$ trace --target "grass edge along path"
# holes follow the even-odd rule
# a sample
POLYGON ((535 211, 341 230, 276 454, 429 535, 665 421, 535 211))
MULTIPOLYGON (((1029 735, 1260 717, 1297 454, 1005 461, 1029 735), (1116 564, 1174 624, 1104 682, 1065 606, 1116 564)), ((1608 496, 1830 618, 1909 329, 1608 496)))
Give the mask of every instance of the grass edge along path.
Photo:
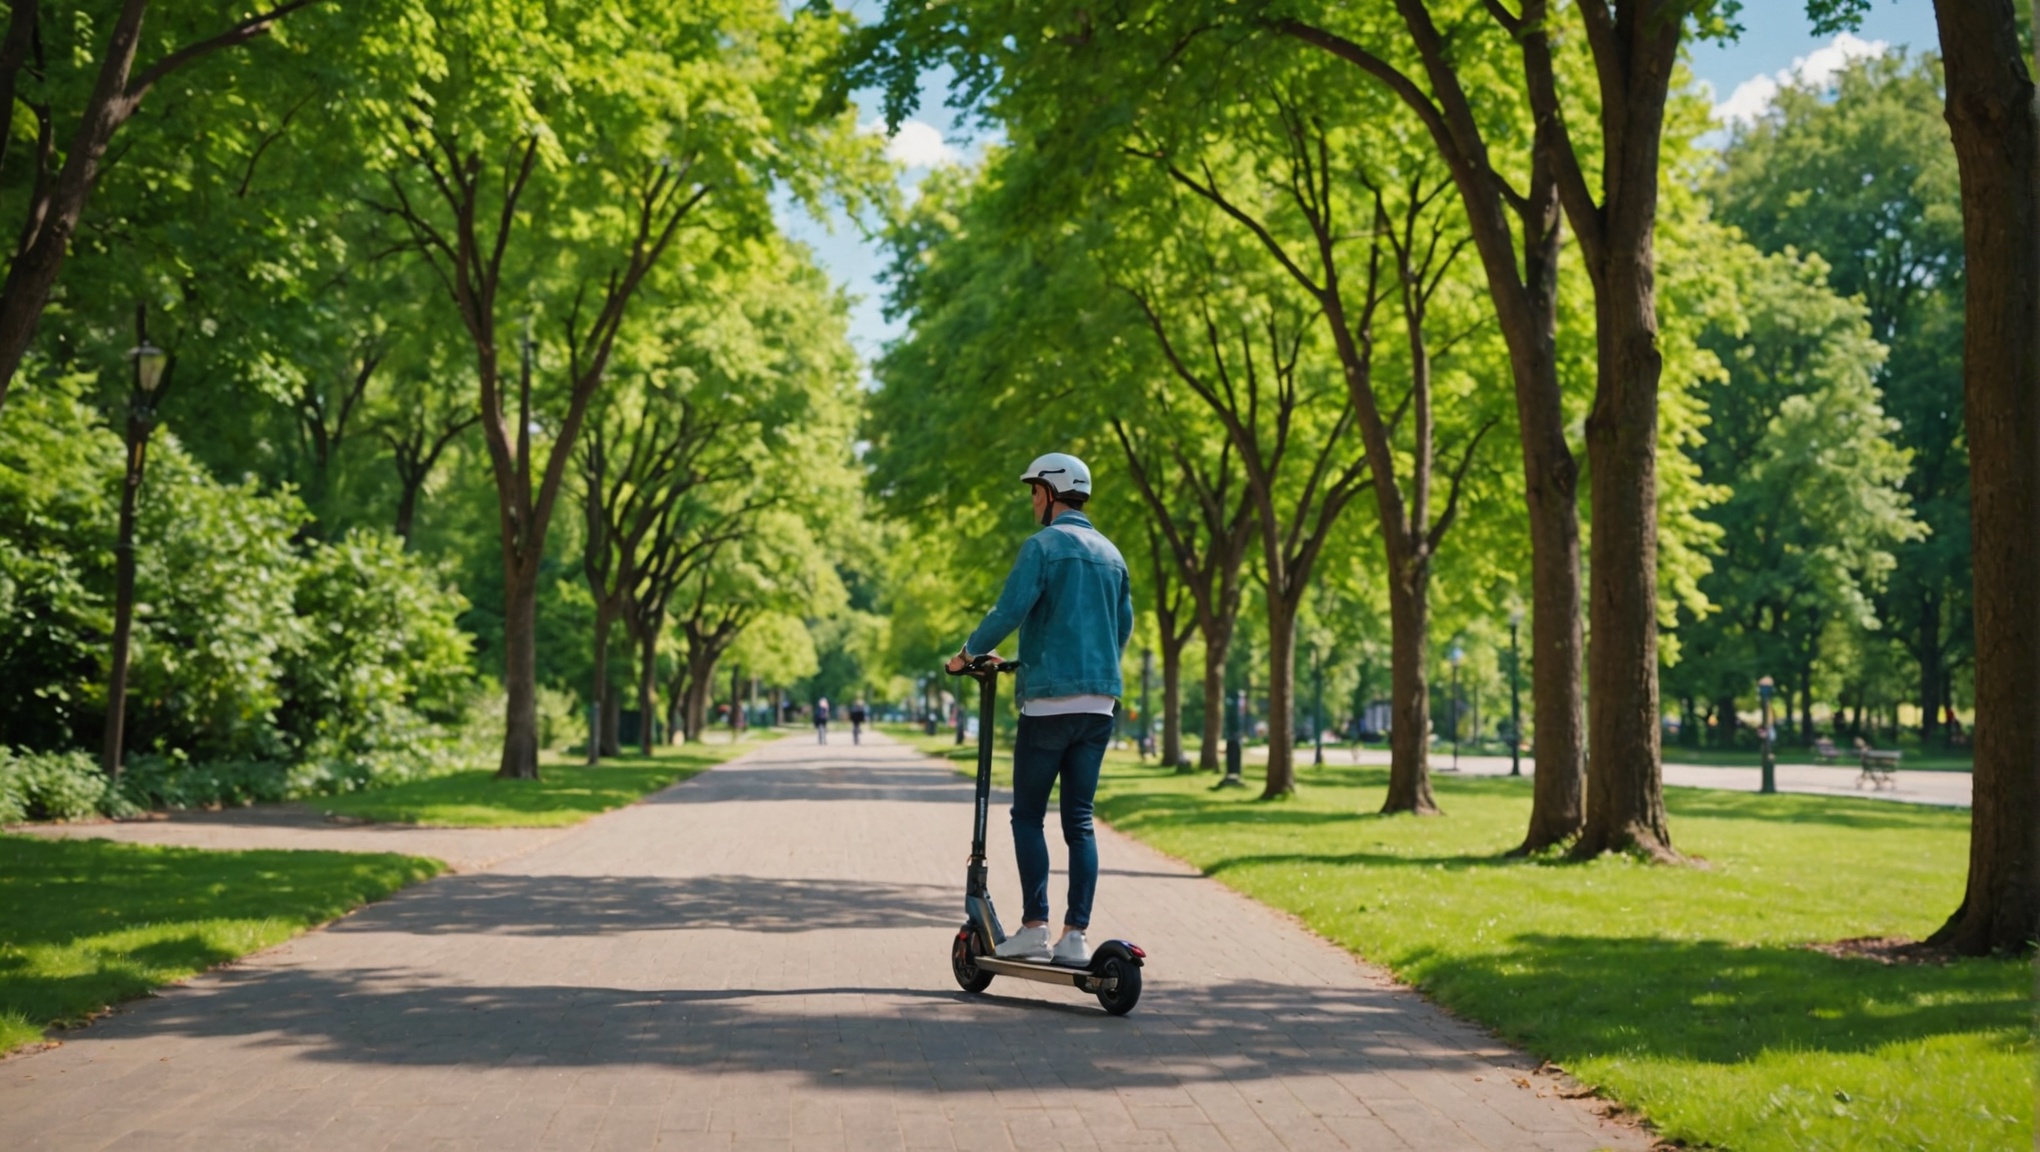
POLYGON ((96 839, 52 839, 0 834, 0 1055, 44 1040, 48 1029, 81 1025, 119 1003, 291 938, 445 870, 438 860, 393 854, 279 850, 226 851, 130 844, 96 839))
POLYGON ((308 803, 330 816, 381 823, 399 823, 439 827, 557 827, 575 825, 598 814, 621 807, 765 745, 774 731, 766 728, 767 737, 658 747, 650 758, 633 753, 608 757, 595 767, 563 757, 547 757, 536 781, 499 779, 491 769, 472 769, 348 794, 312 798, 308 803))
MULTIPOLYGON (((1381 767, 1299 766, 1299 796, 1264 804, 1256 788, 1215 792, 1209 775, 1175 776, 1116 751, 1108 759, 1096 809, 1101 820, 1258 901, 1298 917, 1313 931, 1392 973, 1447 1009, 1568 1072, 1680 1142, 1752 1150, 2031 1147, 2033 1139, 2032 967, 2006 959, 1909 966, 1825 955, 1806 945, 1862 936, 1924 937, 1961 895, 1968 813, 1850 798, 1667 788, 1674 840, 1703 864, 1665 869, 1617 856, 1588 864, 1506 859, 1528 813, 1528 780, 1434 776, 1444 818, 1378 817, 1387 771, 1381 767)), ((976 745, 887 726, 889 734, 972 775, 976 745)), ((1001 743, 994 778, 1010 780, 1010 753, 1001 743)))

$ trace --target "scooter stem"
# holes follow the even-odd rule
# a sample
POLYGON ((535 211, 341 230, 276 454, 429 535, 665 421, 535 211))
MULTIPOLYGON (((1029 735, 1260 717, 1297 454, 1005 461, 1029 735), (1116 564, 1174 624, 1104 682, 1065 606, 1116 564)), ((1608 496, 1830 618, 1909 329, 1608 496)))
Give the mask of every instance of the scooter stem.
POLYGON ((997 693, 998 673, 1014 671, 1016 665, 983 657, 969 663, 959 674, 972 677, 980 683, 980 703, 977 774, 975 784, 975 807, 972 846, 967 877, 967 897, 988 898, 986 859, 986 840, 993 760, 992 733, 997 693))

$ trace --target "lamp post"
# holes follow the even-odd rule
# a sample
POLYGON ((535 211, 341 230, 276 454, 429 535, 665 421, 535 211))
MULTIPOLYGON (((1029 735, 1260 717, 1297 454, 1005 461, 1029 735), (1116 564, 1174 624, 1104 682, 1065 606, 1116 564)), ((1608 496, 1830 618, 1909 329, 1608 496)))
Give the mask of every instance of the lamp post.
POLYGON ((1456 639, 1448 654, 1448 659, 1452 672, 1451 685, 1453 758, 1451 771, 1459 771, 1460 713, 1458 678, 1459 668, 1464 656, 1463 648, 1456 639))
POLYGON ((1518 642, 1520 626, 1524 615, 1522 608, 1518 606, 1512 609, 1510 617, 1510 638, 1511 742, 1511 776, 1521 776, 1520 758, 1521 744, 1519 679, 1520 661, 1518 642))
POLYGON ((1313 675, 1313 714, 1314 766, 1322 766, 1324 762, 1322 733, 1324 717, 1322 704, 1323 682, 1323 673, 1321 657, 1314 644, 1311 651, 1311 659, 1313 675))
POLYGON ((1761 793, 1767 794, 1776 793, 1774 734, 1771 702, 1775 686, 1773 679, 1767 675, 1758 680, 1762 716, 1761 793))
POLYGON ((153 402, 168 360, 168 354, 147 339, 145 305, 136 306, 137 346, 127 354, 134 366, 133 390, 129 399, 126 427, 127 463, 121 497, 116 548, 116 598, 111 671, 104 737, 103 768, 116 781, 122 772, 124 721, 136 567, 133 542, 138 491, 144 475, 146 446, 155 416, 153 402))
POLYGON ((1153 725, 1150 710, 1150 691, 1153 668, 1153 654, 1151 649, 1144 647, 1142 651, 1139 740, 1142 759, 1154 752, 1153 725))

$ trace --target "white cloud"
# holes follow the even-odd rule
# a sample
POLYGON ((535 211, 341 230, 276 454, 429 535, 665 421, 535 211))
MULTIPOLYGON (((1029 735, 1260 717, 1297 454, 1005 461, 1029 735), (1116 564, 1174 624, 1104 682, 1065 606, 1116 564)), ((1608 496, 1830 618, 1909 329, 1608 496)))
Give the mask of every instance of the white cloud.
POLYGON ((1807 55, 1795 58, 1791 67, 1771 75, 1758 75, 1739 84, 1727 99, 1714 105, 1713 114, 1716 121, 1729 126, 1749 124, 1767 112, 1780 87, 1797 83, 1824 88, 1851 60, 1881 55, 1889 46, 1884 40, 1866 40, 1844 31, 1827 44, 1807 55))
MULTIPOLYGON (((897 131, 889 137, 885 151, 888 158, 910 169, 920 169, 951 166, 961 162, 962 154, 946 141, 935 127, 925 122, 910 119, 903 122, 897 131)), ((883 121, 875 119, 861 126, 862 130, 874 133, 883 133, 883 121)))

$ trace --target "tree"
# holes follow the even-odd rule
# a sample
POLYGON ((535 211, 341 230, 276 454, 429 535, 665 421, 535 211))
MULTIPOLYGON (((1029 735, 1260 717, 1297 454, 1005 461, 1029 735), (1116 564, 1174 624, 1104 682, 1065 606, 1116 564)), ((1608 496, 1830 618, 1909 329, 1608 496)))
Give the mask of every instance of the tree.
POLYGON ((33 115, 35 148, 26 165, 26 192, 14 207, 16 238, 0 288, 0 406, 35 336, 37 326, 68 255, 79 219, 102 169, 107 148, 120 128, 136 114, 146 96, 171 74, 212 55, 269 33, 285 16, 315 1, 291 0, 225 28, 194 32, 174 17, 167 19, 152 62, 135 71, 143 46, 148 0, 124 0, 113 14, 104 48, 95 52, 71 38, 91 34, 91 19, 46 21, 39 0, 11 0, 5 36, 0 39, 0 175, 19 189, 23 166, 5 164, 15 140, 14 118, 21 109, 33 115), (59 152, 58 120, 75 117, 75 126, 59 152))
POLYGON ((2040 598, 2033 595, 2032 578, 2040 563, 2040 368, 2040 111, 2012 0, 1935 1, 1947 82, 1947 111, 1960 173, 1965 257, 1964 419, 1970 446, 1976 657, 1977 712, 1969 873, 1963 903, 1930 941, 1965 954, 2031 949, 2040 937, 2040 598))
POLYGON ((1302 362, 1310 320, 1277 289, 1240 298, 1218 286, 1242 272, 1236 261, 1215 262, 1204 275, 1172 283, 1166 300, 1153 279, 1121 285, 1136 299, 1172 372, 1219 422, 1239 459, 1246 490, 1254 505, 1269 636, 1268 708, 1269 754, 1263 798, 1281 797, 1294 790, 1294 651, 1297 620, 1316 560, 1346 504, 1366 485, 1366 458, 1345 459, 1355 413, 1343 404, 1335 418, 1324 420, 1316 371, 1302 362))
POLYGON ((1239 473, 1231 437, 1217 437, 1217 453, 1190 448, 1205 437, 1192 436, 1166 405, 1152 403, 1174 467, 1171 471, 1151 445, 1154 437, 1133 432, 1119 419, 1112 420, 1135 486, 1151 517, 1151 550, 1157 551, 1154 580, 1158 619, 1164 632, 1165 738, 1170 725, 1180 725, 1180 645, 1188 640, 1188 627, 1179 635, 1177 653, 1171 654, 1169 634, 1176 612, 1159 607, 1170 586, 1160 562, 1159 546, 1165 544, 1177 583, 1191 596, 1191 621, 1203 639, 1203 707, 1199 771, 1218 771, 1225 711, 1216 703, 1223 698, 1225 669, 1243 598, 1242 566, 1256 536, 1258 505, 1239 473), (1174 476, 1173 494, 1166 480, 1174 476))
MULTIPOLYGON (((849 457, 855 362, 846 334, 845 303, 803 249, 783 243, 759 243, 708 284, 700 302, 665 317, 664 390, 647 396, 646 419, 654 406, 681 410, 678 438, 688 444, 682 492, 651 521, 640 545, 635 579, 619 582, 623 618, 638 649, 638 693, 641 716, 652 716, 660 648, 670 616, 677 617, 683 648, 669 684, 670 704, 690 740, 703 732, 716 664, 755 622, 774 613, 812 619, 833 615, 847 597, 836 568, 821 543, 857 518, 855 474, 849 457)), ((641 726, 641 747, 650 750, 649 722, 641 726)))
MULTIPOLYGON (((1362 31, 1294 17, 1276 18, 1273 30, 1352 64, 1393 92, 1418 117, 1453 177, 1509 353, 1521 441, 1532 550, 1532 703, 1537 741, 1532 810, 1522 851, 1569 843, 1584 827, 1585 728, 1580 670, 1585 652, 1581 620, 1580 534, 1577 504, 1578 466, 1568 439, 1559 372, 1559 259, 1562 241, 1557 149, 1564 145, 1559 118, 1538 113, 1526 141, 1520 109, 1496 117, 1499 101, 1473 102, 1468 85, 1488 87, 1501 81, 1480 37, 1441 36, 1426 5, 1422 1, 1396 4, 1400 29, 1369 25, 1362 31), (1414 70, 1395 63, 1404 39, 1417 51, 1414 70), (1411 70, 1422 73, 1431 91, 1416 82, 1411 70)), ((1548 35, 1548 5, 1532 0, 1516 18, 1492 3, 1488 11, 1522 47, 1549 62, 1549 47, 1530 42, 1548 35)))
MULTIPOLYGON (((1167 403, 1167 376, 1130 301, 1113 291, 1095 256, 1117 225, 1116 209, 1102 207, 1068 229, 1043 230, 1028 203, 1034 159, 1025 153, 999 151, 975 177, 936 176, 892 232, 891 314, 913 318, 909 338, 890 348, 877 367, 881 386, 871 401, 871 460, 876 491, 901 513, 942 506, 1013 507, 1010 472, 956 467, 955 444, 968 443, 977 457, 1026 460, 1049 442, 1081 453, 1123 455, 1131 484, 1106 480, 1090 508, 1109 533, 1112 508, 1142 509, 1158 531, 1171 565, 1135 582, 1165 616, 1173 584, 1188 594, 1203 644, 1206 698, 1217 699, 1243 593, 1242 566, 1254 542, 1255 505, 1239 476, 1238 455, 1218 424, 1196 406, 1167 403)), ((1181 706, 1180 670, 1163 642, 1165 740, 1181 706)), ((1200 767, 1217 769, 1223 713, 1206 707, 1200 767)), ((896 609, 895 644, 911 639, 918 648, 931 613, 896 609)), ((997 516, 961 519, 960 530, 974 541, 1018 527, 997 516)), ((982 566, 954 573, 959 598, 987 598, 982 566)), ((1187 645, 1191 620, 1173 633, 1187 645)), ((954 636, 930 649, 953 652, 954 636)), ((968 547, 944 559, 982 554, 968 547)))
POLYGON ((1466 242, 1435 204, 1445 184, 1428 180, 1423 166, 1396 155, 1392 137, 1378 132, 1357 141, 1278 93, 1273 114, 1279 128, 1262 170, 1287 221, 1277 223, 1272 212, 1221 188, 1208 164, 1198 177, 1167 160, 1169 175, 1247 231, 1314 302, 1336 356, 1360 433, 1386 554, 1392 625, 1392 766, 1384 812, 1436 813, 1426 761, 1431 730, 1426 675, 1431 564, 1458 511, 1462 484, 1492 420, 1470 432, 1437 516, 1431 510, 1435 450, 1434 365, 1426 328, 1434 301, 1466 242), (1399 401, 1377 376, 1376 312, 1392 299, 1400 308, 1408 351, 1408 385, 1399 401), (1350 294, 1341 251, 1347 209, 1369 219, 1364 287, 1350 294), (1332 173, 1339 169, 1353 169, 1369 194, 1360 207, 1341 203, 1332 173), (1407 480, 1398 474, 1400 424, 1410 415, 1407 480), (1368 148, 1387 170, 1370 177, 1359 148, 1368 148), (1278 234, 1284 223, 1304 225, 1295 247, 1278 234))
MULTIPOLYGON (((490 21, 469 12, 435 25, 450 67, 427 77, 425 90, 389 128, 387 186, 379 204, 438 276, 473 346, 484 437, 498 496, 505 595, 506 735, 500 775, 525 778, 537 775, 535 610, 546 536, 582 422, 605 377, 634 302, 687 226, 710 259, 724 238, 765 228, 765 190, 773 173, 798 161, 810 124, 805 70, 835 24, 833 14, 782 18, 776 6, 748 0, 705 6, 646 5, 630 0, 587 0, 570 11, 506 10, 490 21), (528 318, 545 309, 561 368, 558 385, 534 396, 529 335, 523 372, 514 378, 501 367, 500 333, 520 310, 528 318), (620 58, 644 74, 628 86, 610 83, 620 58), (535 425, 551 433, 542 463, 532 442, 535 425)), ((840 114, 819 124, 818 135, 851 130, 840 114)))
POLYGON ((388 394, 388 411, 374 423, 374 432, 389 449, 389 461, 398 483, 392 531, 409 545, 413 537, 419 499, 444 454, 469 429, 481 421, 480 412, 469 402, 467 390, 444 388, 421 372, 402 372, 392 382, 388 394))
MULTIPOLYGON (((585 526, 582 565, 595 606, 590 706, 596 720, 587 751, 588 763, 596 763, 611 738, 608 660, 612 625, 625 614, 627 601, 640 606, 666 582, 657 578, 686 561, 677 557, 676 507, 692 488, 708 479, 700 469, 701 457, 715 441, 718 428, 684 398, 669 406, 663 397, 615 396, 592 415, 579 456, 585 526)), ((640 727, 649 741, 649 710, 640 710, 640 727)))
POLYGON ((1815 669, 1833 625, 1872 632, 1881 628, 1874 600, 1896 565, 1895 550, 1922 533, 1902 486, 1908 470, 1908 453, 1893 442, 1898 423, 1884 413, 1874 378, 1884 350, 1872 340, 1864 306, 1829 291, 1821 258, 1789 252, 1760 257, 1722 235, 1711 248, 1718 262, 1735 266, 1741 331, 1711 331, 1702 340, 1727 370, 1700 388, 1708 419, 1706 442, 1694 450, 1705 482, 1732 493, 1704 516, 1721 528, 1713 571, 1700 582, 1709 610, 1683 613, 1679 664, 1668 672, 1668 683, 1720 702, 1723 716, 1733 716, 1735 698, 1752 690, 1757 674, 1773 675, 1785 691, 1787 717, 1797 693, 1803 739, 1810 744, 1815 669))
POLYGON ((1878 599, 1878 615, 1905 643, 1917 664, 1923 740, 1934 740, 1955 669, 1970 658, 1968 472, 1961 406, 1962 236, 1956 160, 1943 114, 1945 99, 1939 59, 1931 55, 1910 59, 1897 52, 1851 63, 1825 89, 1801 83, 1780 89, 1768 114, 1735 134, 1709 186, 1720 216, 1769 253, 1792 247, 1822 254, 1837 292, 1864 299, 1872 335, 1891 351, 1876 375, 1885 407, 1899 421, 1898 438, 1913 457, 1905 492, 1930 533, 1899 545, 1897 569, 1878 599))

